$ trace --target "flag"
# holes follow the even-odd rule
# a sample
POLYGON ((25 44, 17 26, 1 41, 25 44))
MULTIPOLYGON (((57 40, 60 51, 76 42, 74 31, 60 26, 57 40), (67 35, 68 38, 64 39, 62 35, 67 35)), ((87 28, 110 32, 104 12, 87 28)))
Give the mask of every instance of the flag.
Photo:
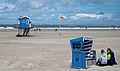
POLYGON ((64 16, 60 16, 59 20, 60 18, 60 20, 64 20, 64 16))

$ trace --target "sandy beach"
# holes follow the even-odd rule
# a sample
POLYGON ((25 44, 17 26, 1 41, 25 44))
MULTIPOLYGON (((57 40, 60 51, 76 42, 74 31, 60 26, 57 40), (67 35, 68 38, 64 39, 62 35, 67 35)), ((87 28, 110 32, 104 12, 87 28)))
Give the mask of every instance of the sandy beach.
POLYGON ((0 30, 0 71, 119 71, 120 69, 120 30, 65 30, 60 32, 61 34, 61 36, 59 36, 59 32, 53 31, 52 30, 50 31, 42 30, 44 31, 30 31, 30 33, 31 37, 16 37, 17 31, 18 30, 0 30), (99 56, 101 48, 102 49, 106 50, 109 46, 115 53, 116 60, 118 64, 118 65, 111 66, 99 67, 94 65, 87 69, 78 69, 70 68, 71 60, 71 54, 70 39, 80 37, 82 36, 90 37, 94 38, 93 49, 97 51, 97 59, 99 56))

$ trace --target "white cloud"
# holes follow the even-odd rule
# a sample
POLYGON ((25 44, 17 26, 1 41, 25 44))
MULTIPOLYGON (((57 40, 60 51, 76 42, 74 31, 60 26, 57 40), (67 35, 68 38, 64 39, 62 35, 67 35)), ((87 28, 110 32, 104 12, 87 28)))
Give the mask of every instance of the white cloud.
POLYGON ((59 0, 60 5, 65 6, 71 6, 78 5, 80 1, 78 0, 59 0))
POLYGON ((48 16, 45 14, 43 14, 37 17, 39 18, 36 19, 44 19, 48 16))
POLYGON ((84 14, 77 14, 73 16, 69 17, 73 19, 85 18, 98 19, 107 18, 108 19, 112 18, 112 15, 110 14, 96 15, 98 14, 86 14, 82 13, 84 14))
POLYGON ((56 17, 56 15, 54 14, 41 14, 43 15, 39 15, 37 19, 39 19, 50 20, 56 17))
POLYGON ((31 8, 36 9, 37 9, 44 6, 46 4, 44 2, 40 1, 32 1, 30 2, 31 8))
POLYGON ((50 12, 55 12, 55 9, 53 8, 47 10, 50 12))
POLYGON ((55 8, 44 7, 44 11, 51 12, 55 12, 55 8))
POLYGON ((14 4, 8 3, 0 3, 0 10, 11 9, 15 8, 16 6, 14 4))
POLYGON ((78 5, 89 4, 102 4, 110 2, 112 0, 59 0, 59 3, 63 6, 78 6, 76 5, 80 6, 78 5))

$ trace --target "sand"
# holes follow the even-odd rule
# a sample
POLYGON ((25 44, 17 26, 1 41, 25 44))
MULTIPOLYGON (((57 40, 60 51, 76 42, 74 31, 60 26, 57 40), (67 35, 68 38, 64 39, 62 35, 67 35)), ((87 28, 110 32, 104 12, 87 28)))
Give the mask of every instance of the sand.
POLYGON ((18 30, 0 30, 0 71, 119 71, 120 69, 120 30, 67 30, 61 31, 61 36, 59 36, 58 32, 52 31, 30 31, 30 34, 28 34, 33 36, 29 37, 16 37, 17 31, 18 30), (99 67, 94 65, 87 69, 78 69, 70 68, 71 60, 71 56, 70 39, 78 37, 82 37, 80 36, 92 37, 94 38, 93 49, 97 51, 97 59, 99 56, 101 48, 102 49, 106 50, 109 46, 115 53, 116 60, 118 64, 118 65, 111 66, 99 67))

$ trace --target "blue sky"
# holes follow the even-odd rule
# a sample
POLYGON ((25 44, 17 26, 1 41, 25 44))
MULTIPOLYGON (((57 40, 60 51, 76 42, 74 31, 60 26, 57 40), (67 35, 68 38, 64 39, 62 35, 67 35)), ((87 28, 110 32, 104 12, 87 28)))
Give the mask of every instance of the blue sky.
POLYGON ((29 16, 31 19, 33 24, 59 24, 57 23, 66 24, 72 24, 89 25, 120 25, 120 0, 0 0, 0 24, 17 24, 17 20, 19 16, 24 16, 22 15, 29 16), (64 21, 59 21, 59 19, 58 19, 60 15, 62 15, 66 18, 65 19, 64 21))

